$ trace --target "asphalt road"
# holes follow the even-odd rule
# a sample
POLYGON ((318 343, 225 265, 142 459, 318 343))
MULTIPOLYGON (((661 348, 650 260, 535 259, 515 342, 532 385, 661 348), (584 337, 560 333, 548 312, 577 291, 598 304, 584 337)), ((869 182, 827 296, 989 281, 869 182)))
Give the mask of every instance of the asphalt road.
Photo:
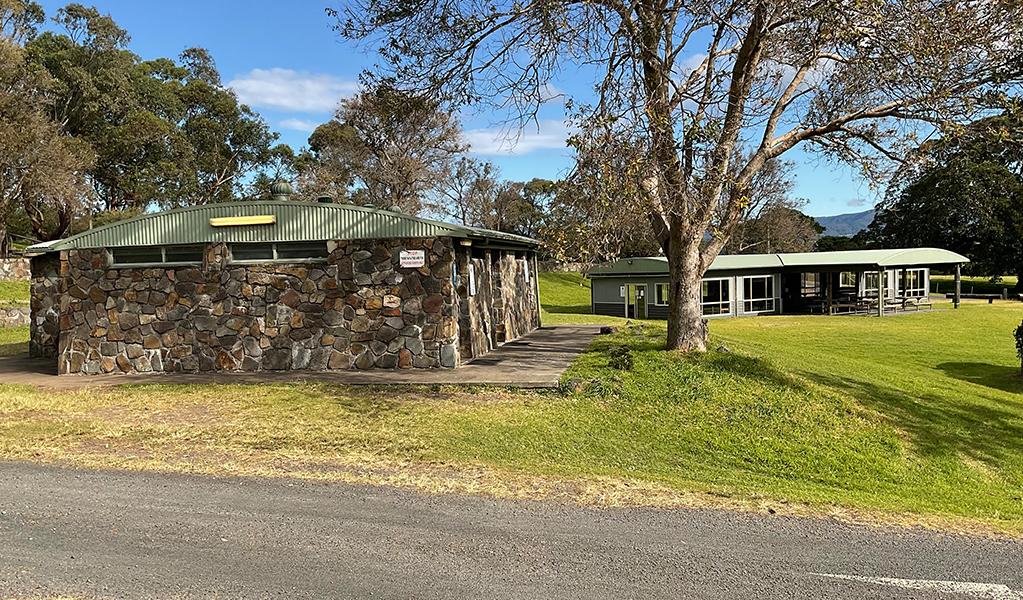
POLYGON ((391 489, 295 481, 90 471, 0 461, 0 598, 41 597, 60 594, 124 598, 565 598, 942 598, 1023 599, 1023 542, 853 526, 832 521, 706 510, 604 510, 458 496, 430 496, 391 489))

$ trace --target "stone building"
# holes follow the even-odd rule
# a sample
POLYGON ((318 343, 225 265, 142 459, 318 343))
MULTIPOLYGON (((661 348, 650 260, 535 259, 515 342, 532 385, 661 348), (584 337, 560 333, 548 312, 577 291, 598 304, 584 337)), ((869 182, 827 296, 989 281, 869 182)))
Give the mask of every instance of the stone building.
POLYGON ((498 232, 438 222, 366 206, 295 202, 278 197, 274 201, 215 204, 153 213, 31 247, 31 356, 55 358, 59 374, 227 371, 454 368, 540 326, 535 240, 498 232))

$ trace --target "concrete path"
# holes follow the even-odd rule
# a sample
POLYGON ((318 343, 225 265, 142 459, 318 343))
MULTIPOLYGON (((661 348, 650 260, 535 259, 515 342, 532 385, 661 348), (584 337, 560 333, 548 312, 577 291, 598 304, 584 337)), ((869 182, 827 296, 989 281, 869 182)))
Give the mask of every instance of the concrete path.
POLYGON ((49 388, 72 389, 131 383, 163 383, 180 384, 203 383, 254 383, 312 381, 357 385, 416 384, 482 384, 528 388, 554 387, 563 372, 599 332, 600 325, 543 327, 504 345, 458 369, 409 370, 405 371, 366 371, 286 372, 174 374, 56 376, 56 359, 32 359, 25 355, 0 357, 0 383, 20 383, 49 388))
POLYGON ((706 510, 591 509, 545 503, 443 495, 428 496, 395 489, 277 479, 195 477, 169 474, 78 470, 0 461, 0 598, 95 597, 132 599, 257 598, 508 599, 831 599, 1020 600, 1023 596, 1023 543, 927 532, 859 527, 828 520, 706 510))

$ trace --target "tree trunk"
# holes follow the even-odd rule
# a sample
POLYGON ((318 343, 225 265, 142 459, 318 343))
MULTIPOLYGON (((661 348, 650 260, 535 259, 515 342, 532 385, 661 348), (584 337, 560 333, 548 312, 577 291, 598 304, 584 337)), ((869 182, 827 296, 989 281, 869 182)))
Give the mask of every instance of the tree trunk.
POLYGON ((6 215, 0 215, 0 259, 4 259, 8 258, 9 252, 9 245, 7 233, 7 219, 6 215))
POLYGON ((700 255, 699 239, 692 241, 679 233, 680 227, 678 223, 672 223, 668 258, 670 278, 667 344, 666 350, 691 351, 706 351, 709 330, 702 314, 702 277, 703 273, 700 255))

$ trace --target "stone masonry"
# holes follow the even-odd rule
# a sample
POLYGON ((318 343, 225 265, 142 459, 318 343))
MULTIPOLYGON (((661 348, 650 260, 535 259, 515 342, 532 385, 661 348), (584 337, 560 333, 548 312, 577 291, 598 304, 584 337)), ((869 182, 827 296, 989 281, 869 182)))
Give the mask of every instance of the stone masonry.
POLYGON ((10 259, 4 259, 0 260, 0 281, 17 280, 29 280, 31 272, 29 259, 21 258, 12 258, 10 259))
POLYGON ((22 327, 30 324, 30 308, 25 306, 0 306, 0 327, 22 327))
MULTIPOLYGON (((105 249, 72 250, 33 258, 31 355, 57 357, 60 374, 226 371, 452 368, 490 348, 483 346, 464 350, 459 329, 463 302, 453 282, 465 278, 466 251, 449 238, 383 240, 328 241, 326 261, 258 264, 230 264, 225 244, 208 244, 202 266, 147 268, 112 268, 105 249), (399 267, 398 253, 403 250, 426 250, 426 266, 417 269, 399 267)), ((502 293, 504 328, 516 336, 534 327, 539 315, 535 297, 508 309, 510 293, 502 293)), ((499 262, 512 278, 516 261, 499 262)))

